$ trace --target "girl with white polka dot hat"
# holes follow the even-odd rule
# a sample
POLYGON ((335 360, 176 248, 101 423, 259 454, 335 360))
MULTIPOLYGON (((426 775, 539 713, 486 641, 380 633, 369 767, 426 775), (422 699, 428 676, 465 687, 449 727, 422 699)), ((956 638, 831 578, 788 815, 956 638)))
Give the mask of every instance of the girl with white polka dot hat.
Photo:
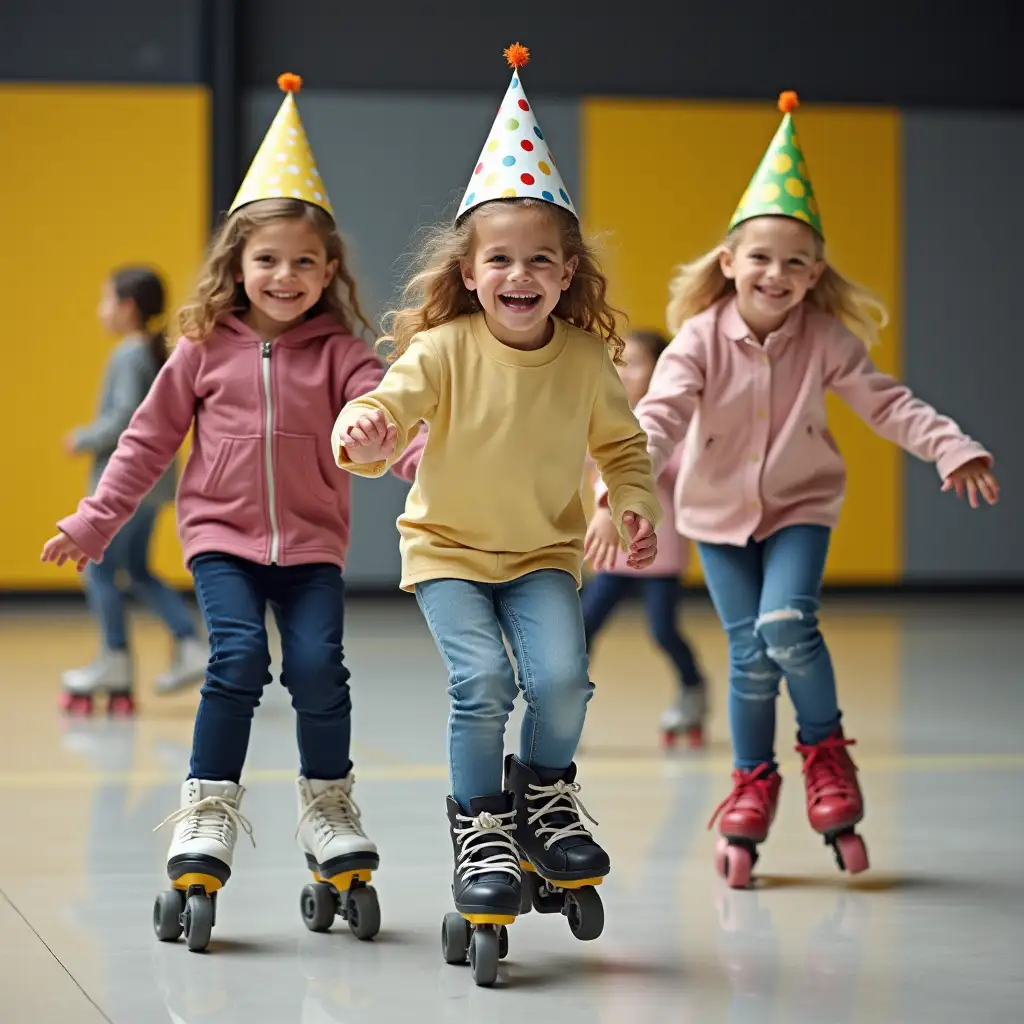
MULTIPOLYGON (((343 403, 375 388, 385 367, 358 333, 365 321, 333 213, 295 105, 299 76, 283 74, 278 83, 287 94, 206 257, 194 298, 179 314, 183 335, 121 438, 93 496, 84 500, 44 548, 44 561, 96 562, 171 461, 191 430, 193 441, 177 494, 179 533, 210 638, 212 652, 197 712, 190 769, 182 788, 180 809, 166 820, 175 826, 166 864, 172 888, 157 899, 153 925, 162 941, 184 935, 190 949, 203 949, 209 941, 217 892, 230 877, 238 829, 252 830, 240 811, 242 773, 254 711, 271 676, 265 612, 270 603, 282 637, 282 677, 297 715, 300 775, 297 781, 299 847, 316 879, 302 894, 303 917, 312 930, 325 930, 339 911, 361 939, 373 936, 379 926, 379 908, 369 879, 379 860, 353 799, 348 672, 343 660, 344 566, 350 531, 350 478, 336 469, 328 437, 343 403)), ((397 476, 413 478, 422 440, 392 468, 397 476)))
POLYGON ((504 926, 523 909, 565 910, 577 938, 597 937, 604 913, 594 886, 609 872, 609 858, 587 829, 574 758, 592 690, 579 597, 586 520, 581 490, 588 446, 609 487, 612 512, 634 567, 648 565, 656 553, 654 529, 660 513, 645 443, 614 365, 622 349, 602 273, 580 230, 576 212, 520 81, 528 51, 517 44, 505 52, 515 72, 453 223, 442 226, 427 245, 388 336, 398 355, 379 388, 345 406, 334 429, 337 464, 362 475, 379 476, 414 437, 421 420, 431 425, 420 468, 400 521, 404 589, 414 592, 449 671, 451 704, 448 745, 451 791, 447 806, 455 859, 453 894, 457 913, 447 916, 442 934, 447 962, 472 961, 478 984, 494 982, 504 926), (503 760, 503 732, 518 689, 528 705, 517 755, 503 760), (514 650, 519 682, 504 648, 503 636, 514 650))
POLYGON ((995 504, 999 492, 988 452, 904 386, 875 367, 867 352, 886 316, 880 304, 841 274, 826 260, 821 216, 792 119, 797 95, 783 92, 779 106, 785 116, 732 219, 726 239, 710 253, 679 269, 671 286, 668 320, 675 337, 658 363, 647 396, 637 405, 637 416, 647 435, 656 474, 682 441, 685 449, 673 505, 678 530, 697 541, 708 588, 728 638, 730 658, 729 712, 734 752, 733 790, 714 814, 721 824, 716 866, 733 887, 747 886, 759 844, 767 838, 782 786, 774 751, 776 701, 783 676, 796 711, 810 825, 834 848, 839 866, 854 874, 869 867, 866 847, 854 830, 863 815, 863 799, 840 719, 832 661, 818 626, 819 599, 829 542, 842 505, 846 472, 826 419, 825 394, 835 392, 877 433, 937 467, 943 489, 995 504))

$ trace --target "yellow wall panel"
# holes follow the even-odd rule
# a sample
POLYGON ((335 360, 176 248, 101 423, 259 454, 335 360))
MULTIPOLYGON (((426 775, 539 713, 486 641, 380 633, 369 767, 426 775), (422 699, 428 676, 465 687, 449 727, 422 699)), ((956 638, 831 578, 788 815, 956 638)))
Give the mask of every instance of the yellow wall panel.
MULTIPOLYGON (((115 340, 106 336, 94 316, 102 284, 111 269, 126 262, 147 262, 162 271, 170 289, 169 310, 182 300, 192 285, 206 239, 208 211, 208 98, 202 87, 4 85, 0 85, 0 192, 4 197, 0 275, 7 288, 0 409, 0 470, 4 499, 0 507, 4 551, 0 564, 0 588, 50 588, 78 586, 74 573, 39 564, 39 550, 59 517, 73 511, 87 484, 87 460, 65 456, 61 440, 71 428, 91 418, 104 362, 115 340)), ((155 567, 176 583, 187 584, 170 509, 162 514, 155 542, 155 567)))
MULTIPOLYGON (((731 214, 777 126, 780 116, 770 104, 691 103, 674 101, 594 99, 584 103, 582 132, 583 206, 588 230, 600 236, 614 302, 627 311, 633 324, 663 327, 668 283, 675 265, 701 254, 719 241, 731 214)), ((895 110, 804 107, 797 114, 798 129, 822 211, 830 259, 841 271, 872 289, 887 303, 892 320, 874 357, 884 370, 900 373, 900 193, 899 114, 895 110)), ((846 505, 833 541, 826 577, 831 582, 890 582, 899 580, 902 562, 902 485, 900 451, 878 438, 838 401, 830 400, 830 423, 847 463, 849 475, 846 505)), ((690 574, 699 580, 699 565, 690 574)))

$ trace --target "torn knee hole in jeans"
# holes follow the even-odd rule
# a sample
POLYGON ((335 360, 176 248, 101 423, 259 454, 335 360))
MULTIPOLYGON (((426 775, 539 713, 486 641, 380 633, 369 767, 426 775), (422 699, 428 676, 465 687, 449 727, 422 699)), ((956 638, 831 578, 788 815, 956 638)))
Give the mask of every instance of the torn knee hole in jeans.
POLYGON ((786 608, 768 612, 760 616, 755 625, 755 631, 760 630, 762 626, 769 623, 789 621, 801 621, 804 617, 804 613, 798 609, 794 608, 786 608))

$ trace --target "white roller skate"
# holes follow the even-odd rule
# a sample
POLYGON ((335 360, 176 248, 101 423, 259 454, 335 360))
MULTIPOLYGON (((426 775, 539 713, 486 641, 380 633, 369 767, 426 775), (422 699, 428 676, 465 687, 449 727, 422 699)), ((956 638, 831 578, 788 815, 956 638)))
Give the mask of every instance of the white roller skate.
POLYGON ((205 676, 210 654, 208 645, 196 637, 190 637, 176 643, 170 669, 158 676, 155 682, 155 688, 158 694, 168 694, 202 681, 205 676))
POLYGON ((690 749, 702 749, 705 743, 704 728, 708 707, 706 683, 702 681, 695 686, 681 687, 676 703, 662 713, 660 724, 663 746, 667 749, 673 749, 682 735, 690 749))
POLYGON ((296 838, 315 881, 302 888, 300 908, 304 922, 312 932, 328 931, 336 915, 342 917, 358 939, 371 939, 379 932, 380 912, 376 891, 370 883, 373 871, 380 865, 376 846, 366 835, 362 827, 360 810, 352 798, 354 776, 350 773, 346 778, 337 780, 297 779, 299 817, 296 838))
POLYGON ((173 888, 158 895, 154 907, 154 929, 160 941, 174 941, 184 933, 188 949, 201 952, 208 945, 216 917, 216 895, 231 876, 233 854, 239 827, 247 834, 255 847, 251 825, 238 810, 245 788, 233 782, 189 779, 182 786, 181 807, 166 818, 154 831, 173 823, 175 828, 167 860, 167 873, 173 888))
POLYGON ((91 715, 94 710, 94 695, 106 695, 108 713, 112 715, 130 715, 134 714, 132 661, 128 651, 104 649, 90 665, 64 671, 62 675, 63 689, 59 699, 59 708, 70 715, 83 716, 91 715))

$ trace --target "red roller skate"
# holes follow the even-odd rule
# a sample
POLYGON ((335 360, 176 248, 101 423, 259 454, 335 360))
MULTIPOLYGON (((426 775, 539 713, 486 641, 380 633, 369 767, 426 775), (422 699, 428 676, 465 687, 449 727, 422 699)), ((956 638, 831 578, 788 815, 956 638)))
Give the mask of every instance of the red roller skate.
POLYGON ((708 824, 709 830, 720 816, 719 828, 721 835, 716 845, 716 870, 731 888, 746 888, 750 884, 753 868, 758 858, 757 846, 766 839, 776 812, 782 781, 781 776, 766 763, 750 771, 734 770, 732 777, 734 786, 732 792, 717 808, 708 824))
POLYGON ((803 771, 805 779, 808 818, 812 828, 824 837, 825 843, 833 848, 838 867, 854 875, 869 868, 868 854, 863 839, 853 829, 862 820, 864 811, 863 799, 856 775, 857 769, 846 748, 856 741, 845 738, 841 729, 832 736, 815 745, 796 744, 796 750, 804 760, 803 771))

